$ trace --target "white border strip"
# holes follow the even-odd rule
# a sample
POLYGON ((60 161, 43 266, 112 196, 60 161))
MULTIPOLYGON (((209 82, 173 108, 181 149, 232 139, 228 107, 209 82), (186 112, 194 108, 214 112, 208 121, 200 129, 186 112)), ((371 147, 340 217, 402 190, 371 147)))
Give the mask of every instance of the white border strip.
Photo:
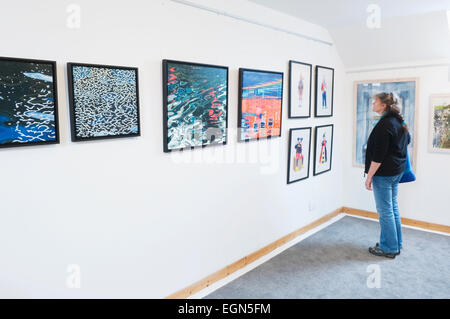
POLYGON ((271 25, 266 24, 253 20, 248 19, 243 17, 230 14, 224 11, 221 11, 208 7, 183 0, 170 0, 173 2, 185 5, 210 12, 228 17, 238 20, 268 28, 281 32, 282 32, 302 38, 331 46, 333 46, 333 43, 316 38, 308 36, 307 35, 291 31, 271 25))
POLYGON ((345 217, 346 216, 342 212, 328 221, 313 229, 297 237, 293 240, 273 250, 273 251, 250 264, 236 271, 225 278, 222 279, 205 288, 197 293, 190 296, 186 299, 200 299, 208 295, 248 272, 261 265, 290 247, 295 245, 301 241, 323 229, 345 217))

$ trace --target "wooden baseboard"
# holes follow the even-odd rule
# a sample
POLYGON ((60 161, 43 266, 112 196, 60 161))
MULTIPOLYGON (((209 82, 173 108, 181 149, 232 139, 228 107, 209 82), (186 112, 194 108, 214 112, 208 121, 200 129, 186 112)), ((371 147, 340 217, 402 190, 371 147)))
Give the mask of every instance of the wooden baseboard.
POLYGON ((220 270, 193 284, 177 292, 166 297, 166 299, 180 299, 187 298, 216 282, 226 277, 262 257, 268 254, 277 248, 291 241, 297 237, 317 227, 338 215, 342 212, 342 207, 334 211, 315 221, 287 235, 268 245, 249 255, 244 257, 220 270))
MULTIPOLYGON (((413 226, 415 227, 422 228, 428 230, 437 231, 445 233, 450 233, 450 226, 443 225, 431 223, 426 222, 407 218, 401 217, 401 221, 403 225, 413 226)), ((378 213, 365 210, 363 210, 347 207, 343 207, 341 212, 351 215, 361 216, 378 220, 378 213)))
MULTIPOLYGON (((260 258, 268 254, 277 248, 289 242, 308 231, 317 227, 338 215, 342 213, 370 218, 374 219, 378 219, 378 214, 374 212, 346 207, 341 207, 319 219, 283 237, 272 243, 249 255, 244 257, 237 261, 185 288, 166 297, 166 299, 184 299, 198 292, 216 282, 226 277, 260 258)), ((450 233, 450 226, 436 224, 405 218, 401 218, 402 224, 445 233, 450 233)))

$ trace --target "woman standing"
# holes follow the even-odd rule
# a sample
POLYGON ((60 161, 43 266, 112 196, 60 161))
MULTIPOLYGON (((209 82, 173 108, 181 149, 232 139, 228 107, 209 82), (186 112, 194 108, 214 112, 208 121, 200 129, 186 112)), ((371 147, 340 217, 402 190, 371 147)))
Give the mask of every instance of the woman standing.
POLYGON ((381 229, 380 240, 375 246, 369 248, 369 252, 375 255, 393 258, 400 253, 402 246, 402 236, 401 223, 397 201, 398 189, 398 185, 405 169, 406 163, 407 146, 410 142, 411 138, 406 125, 403 120, 398 107, 397 102, 392 93, 381 93, 374 96, 373 111, 381 115, 383 115, 370 134, 367 145, 365 168, 365 172, 367 175, 365 185, 368 190, 373 190, 381 229))

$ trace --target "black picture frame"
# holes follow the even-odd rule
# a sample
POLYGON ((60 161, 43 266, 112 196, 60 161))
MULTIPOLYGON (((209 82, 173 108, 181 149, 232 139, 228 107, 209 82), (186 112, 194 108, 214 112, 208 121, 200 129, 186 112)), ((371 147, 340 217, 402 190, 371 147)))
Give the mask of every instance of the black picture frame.
POLYGON ((0 144, 0 148, 9 148, 29 146, 60 144, 59 123, 58 101, 57 80, 57 66, 56 61, 45 60, 37 59, 21 58, 11 57, 0 57, 0 62, 4 61, 9 62, 25 63, 36 64, 46 64, 51 66, 52 72, 53 113, 54 117, 55 133, 55 140, 45 141, 18 143, 9 142, 9 143, 0 144))
POLYGON ((315 111, 314 113, 315 117, 332 117, 333 115, 334 101, 334 68, 317 65, 315 67, 315 111), (319 99, 317 98, 318 94, 319 86, 318 80, 319 72, 320 69, 324 69, 331 70, 332 72, 332 85, 331 106, 331 113, 328 115, 318 115, 319 99))
POLYGON ((253 69, 243 68, 239 68, 239 80, 238 103, 238 116, 237 121, 238 135, 237 133, 238 138, 238 142, 247 142, 255 140, 256 141, 263 139, 270 139, 276 137, 282 137, 283 103, 284 81, 284 72, 253 69), (281 75, 282 82, 281 85, 281 96, 280 119, 280 131, 279 135, 271 135, 264 137, 260 138, 260 137, 249 139, 241 139, 242 129, 242 104, 243 82, 243 76, 246 71, 252 72, 256 72, 281 75))
POLYGON ((291 184, 309 178, 310 163, 311 155, 312 133, 312 127, 303 127, 299 128, 291 128, 289 131, 288 161, 287 172, 287 184, 291 184), (307 176, 305 177, 290 181, 291 163, 291 157, 292 139, 292 135, 294 131, 298 131, 300 130, 305 130, 309 131, 309 135, 308 156, 308 160, 307 169, 307 176))
POLYGON ((317 126, 315 127, 314 140, 314 170, 313 175, 315 176, 331 171, 332 165, 332 158, 334 143, 334 124, 329 124, 325 125, 317 126), (331 143, 329 159, 330 165, 329 169, 319 172, 317 172, 317 150, 318 132, 319 128, 330 127, 331 127, 332 136, 331 137, 331 143))
POLYGON ((228 140, 228 133, 229 103, 229 66, 224 66, 192 62, 182 61, 177 60, 163 59, 162 62, 162 74, 163 92, 162 96, 163 100, 163 110, 162 114, 163 118, 163 150, 165 153, 169 153, 173 151, 182 151, 188 149, 195 149, 208 147, 222 145, 226 145, 228 140), (168 88, 168 68, 169 64, 178 64, 192 66, 204 67, 222 69, 226 70, 226 103, 225 110, 226 114, 225 119, 225 139, 222 143, 204 144, 200 146, 193 146, 174 149, 169 149, 168 144, 169 144, 168 137, 168 88))
POLYGON ((289 101, 289 105, 288 118, 291 119, 310 118, 311 116, 311 112, 312 100, 311 102, 312 94, 312 72, 313 74, 312 64, 297 61, 293 60, 290 60, 289 63, 289 91, 288 89, 289 95, 288 97, 289 101), (291 93, 293 79, 292 81, 292 68, 293 64, 299 64, 307 66, 310 70, 309 85, 309 112, 307 116, 292 116, 292 91, 291 93))
POLYGON ((69 62, 67 65, 68 93, 69 101, 69 109, 71 129, 71 136, 72 142, 77 142, 97 140, 103 140, 119 138, 133 137, 137 137, 141 135, 140 113, 139 90, 139 83, 138 68, 136 67, 117 66, 96 64, 81 63, 69 62), (136 133, 123 134, 119 135, 94 136, 84 137, 77 136, 76 124, 75 107, 74 85, 73 76, 73 67, 75 66, 88 67, 93 68, 110 69, 129 70, 135 72, 136 80, 136 96, 137 118, 137 124, 138 128, 136 133))

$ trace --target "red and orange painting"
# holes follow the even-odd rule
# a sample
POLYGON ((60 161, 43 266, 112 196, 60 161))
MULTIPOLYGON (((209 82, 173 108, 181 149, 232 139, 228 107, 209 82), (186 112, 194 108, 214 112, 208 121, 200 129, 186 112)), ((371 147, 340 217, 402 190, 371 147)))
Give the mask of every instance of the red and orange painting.
POLYGON ((241 92, 240 140, 244 140, 257 139, 281 135, 281 121, 282 99, 283 77, 283 73, 274 72, 247 70, 241 69, 241 83, 242 87, 241 92))

